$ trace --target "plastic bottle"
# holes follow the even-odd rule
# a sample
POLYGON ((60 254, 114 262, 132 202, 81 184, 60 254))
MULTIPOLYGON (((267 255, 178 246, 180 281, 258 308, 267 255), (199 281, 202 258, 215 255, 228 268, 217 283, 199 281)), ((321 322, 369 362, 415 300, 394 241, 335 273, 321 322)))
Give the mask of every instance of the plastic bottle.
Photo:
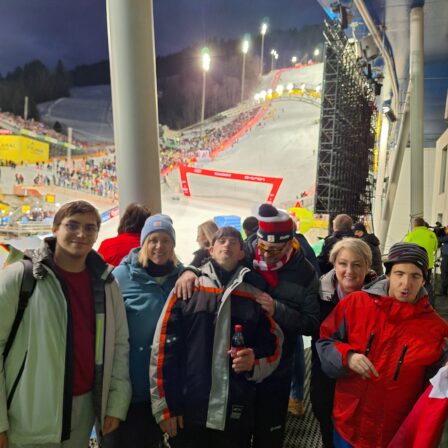
POLYGON ((245 345, 243 333, 243 329, 242 325, 235 325, 234 329, 234 333, 231 340, 231 351, 230 355, 233 359, 234 358, 236 357, 238 351, 246 347, 245 346, 245 345))

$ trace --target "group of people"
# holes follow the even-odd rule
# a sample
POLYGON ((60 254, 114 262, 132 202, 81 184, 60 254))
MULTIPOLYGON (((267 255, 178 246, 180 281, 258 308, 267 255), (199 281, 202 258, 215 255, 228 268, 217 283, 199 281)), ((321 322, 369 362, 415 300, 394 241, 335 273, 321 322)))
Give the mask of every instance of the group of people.
POLYGON ((0 448, 76 448, 87 446, 93 423, 104 448, 155 448, 167 443, 174 448, 282 447, 292 382, 296 371, 300 336, 312 336, 311 404, 320 425, 324 447, 406 447, 395 438, 432 376, 444 363, 444 338, 448 338, 448 325, 430 305, 425 287, 429 268, 427 250, 412 242, 394 243, 383 266, 373 270, 371 245, 355 235, 334 238, 349 223, 345 214, 334 220, 334 233, 326 239, 322 256, 313 260, 305 238, 297 232, 289 214, 269 204, 260 205, 257 216, 245 221, 246 241, 234 227, 214 227, 210 221, 199 227, 197 238, 200 248, 191 265, 182 265, 175 254, 176 232, 170 216, 155 214, 140 204, 130 204, 121 218, 117 237, 103 241, 97 253, 93 249, 101 223, 99 213, 89 202, 77 201, 63 205, 54 216, 53 236, 45 240, 42 249, 25 252, 24 260, 0 271, 0 448), (24 290, 29 289, 28 302, 23 302, 24 290), (33 287, 25 289, 31 275, 33 287))

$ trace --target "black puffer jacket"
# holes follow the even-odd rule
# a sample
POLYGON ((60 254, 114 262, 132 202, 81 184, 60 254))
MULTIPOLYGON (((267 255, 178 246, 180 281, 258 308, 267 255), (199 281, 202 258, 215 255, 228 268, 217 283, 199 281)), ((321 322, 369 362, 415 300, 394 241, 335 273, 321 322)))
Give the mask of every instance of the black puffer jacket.
MULTIPOLYGON (((285 339, 283 350, 283 359, 292 357, 297 335, 311 335, 319 329, 319 323, 318 279, 313 267, 305 258, 303 251, 299 249, 292 257, 288 263, 278 270, 279 284, 274 287, 267 285, 265 289, 276 301, 275 313, 273 317, 283 331, 285 339)), ((253 261, 255 257, 256 240, 250 245, 245 245, 247 266, 253 269, 253 261)))
POLYGON ((368 234, 366 233, 360 238, 369 245, 372 253, 372 264, 371 268, 376 272, 378 276, 383 275, 383 268, 381 252, 379 247, 380 243, 379 239, 373 234, 368 234))
POLYGON ((336 243, 342 239, 348 237, 354 237, 354 234, 352 230, 344 230, 340 231, 336 231, 329 235, 325 238, 321 253, 317 257, 321 273, 322 276, 333 269, 333 265, 329 261, 329 257, 331 250, 336 243))

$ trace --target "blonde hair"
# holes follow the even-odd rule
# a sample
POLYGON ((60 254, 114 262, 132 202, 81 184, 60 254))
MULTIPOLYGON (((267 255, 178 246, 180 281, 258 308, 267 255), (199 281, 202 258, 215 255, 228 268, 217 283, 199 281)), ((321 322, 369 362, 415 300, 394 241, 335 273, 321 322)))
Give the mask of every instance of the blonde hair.
POLYGON ((336 243, 333 247, 330 253, 329 258, 330 263, 334 265, 339 254, 343 250, 347 250, 359 256, 363 260, 366 265, 367 269, 370 269, 372 262, 372 255, 371 250, 367 243, 357 238, 347 237, 349 238, 344 238, 336 243))
POLYGON ((198 232, 202 232, 205 236, 206 240, 207 239, 208 243, 207 247, 210 247, 212 244, 214 234, 218 231, 218 227, 213 220, 209 220, 204 222, 198 226, 198 232))
MULTIPOLYGON (((149 238, 146 238, 137 255, 137 260, 140 265, 144 268, 146 269, 148 267, 150 259, 149 256, 149 238)), ((173 254, 171 260, 173 262, 174 266, 178 265, 180 263, 174 251, 174 245, 173 248, 173 254)))

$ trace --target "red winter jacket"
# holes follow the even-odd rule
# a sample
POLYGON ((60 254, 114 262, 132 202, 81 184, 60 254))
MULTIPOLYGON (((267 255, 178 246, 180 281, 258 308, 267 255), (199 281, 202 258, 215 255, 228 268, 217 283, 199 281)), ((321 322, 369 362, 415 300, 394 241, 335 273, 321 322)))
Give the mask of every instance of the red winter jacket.
POLYGON ((322 324, 317 348, 324 372, 332 378, 337 378, 333 414, 335 428, 343 438, 356 448, 381 448, 386 447, 427 385, 431 367, 436 367, 442 358, 444 337, 448 337, 448 324, 437 314, 429 303, 426 292, 422 287, 420 300, 413 304, 401 302, 386 295, 388 290, 388 279, 380 279, 363 291, 352 293, 342 300, 322 324), (373 377, 367 380, 349 370, 347 363, 347 354, 351 351, 367 354, 379 374, 379 378, 373 377))
POLYGON ((128 255, 131 250, 135 248, 140 246, 140 233, 129 233, 123 232, 115 237, 104 240, 99 247, 98 251, 103 257, 106 262, 114 266, 118 266, 123 258, 128 255))

